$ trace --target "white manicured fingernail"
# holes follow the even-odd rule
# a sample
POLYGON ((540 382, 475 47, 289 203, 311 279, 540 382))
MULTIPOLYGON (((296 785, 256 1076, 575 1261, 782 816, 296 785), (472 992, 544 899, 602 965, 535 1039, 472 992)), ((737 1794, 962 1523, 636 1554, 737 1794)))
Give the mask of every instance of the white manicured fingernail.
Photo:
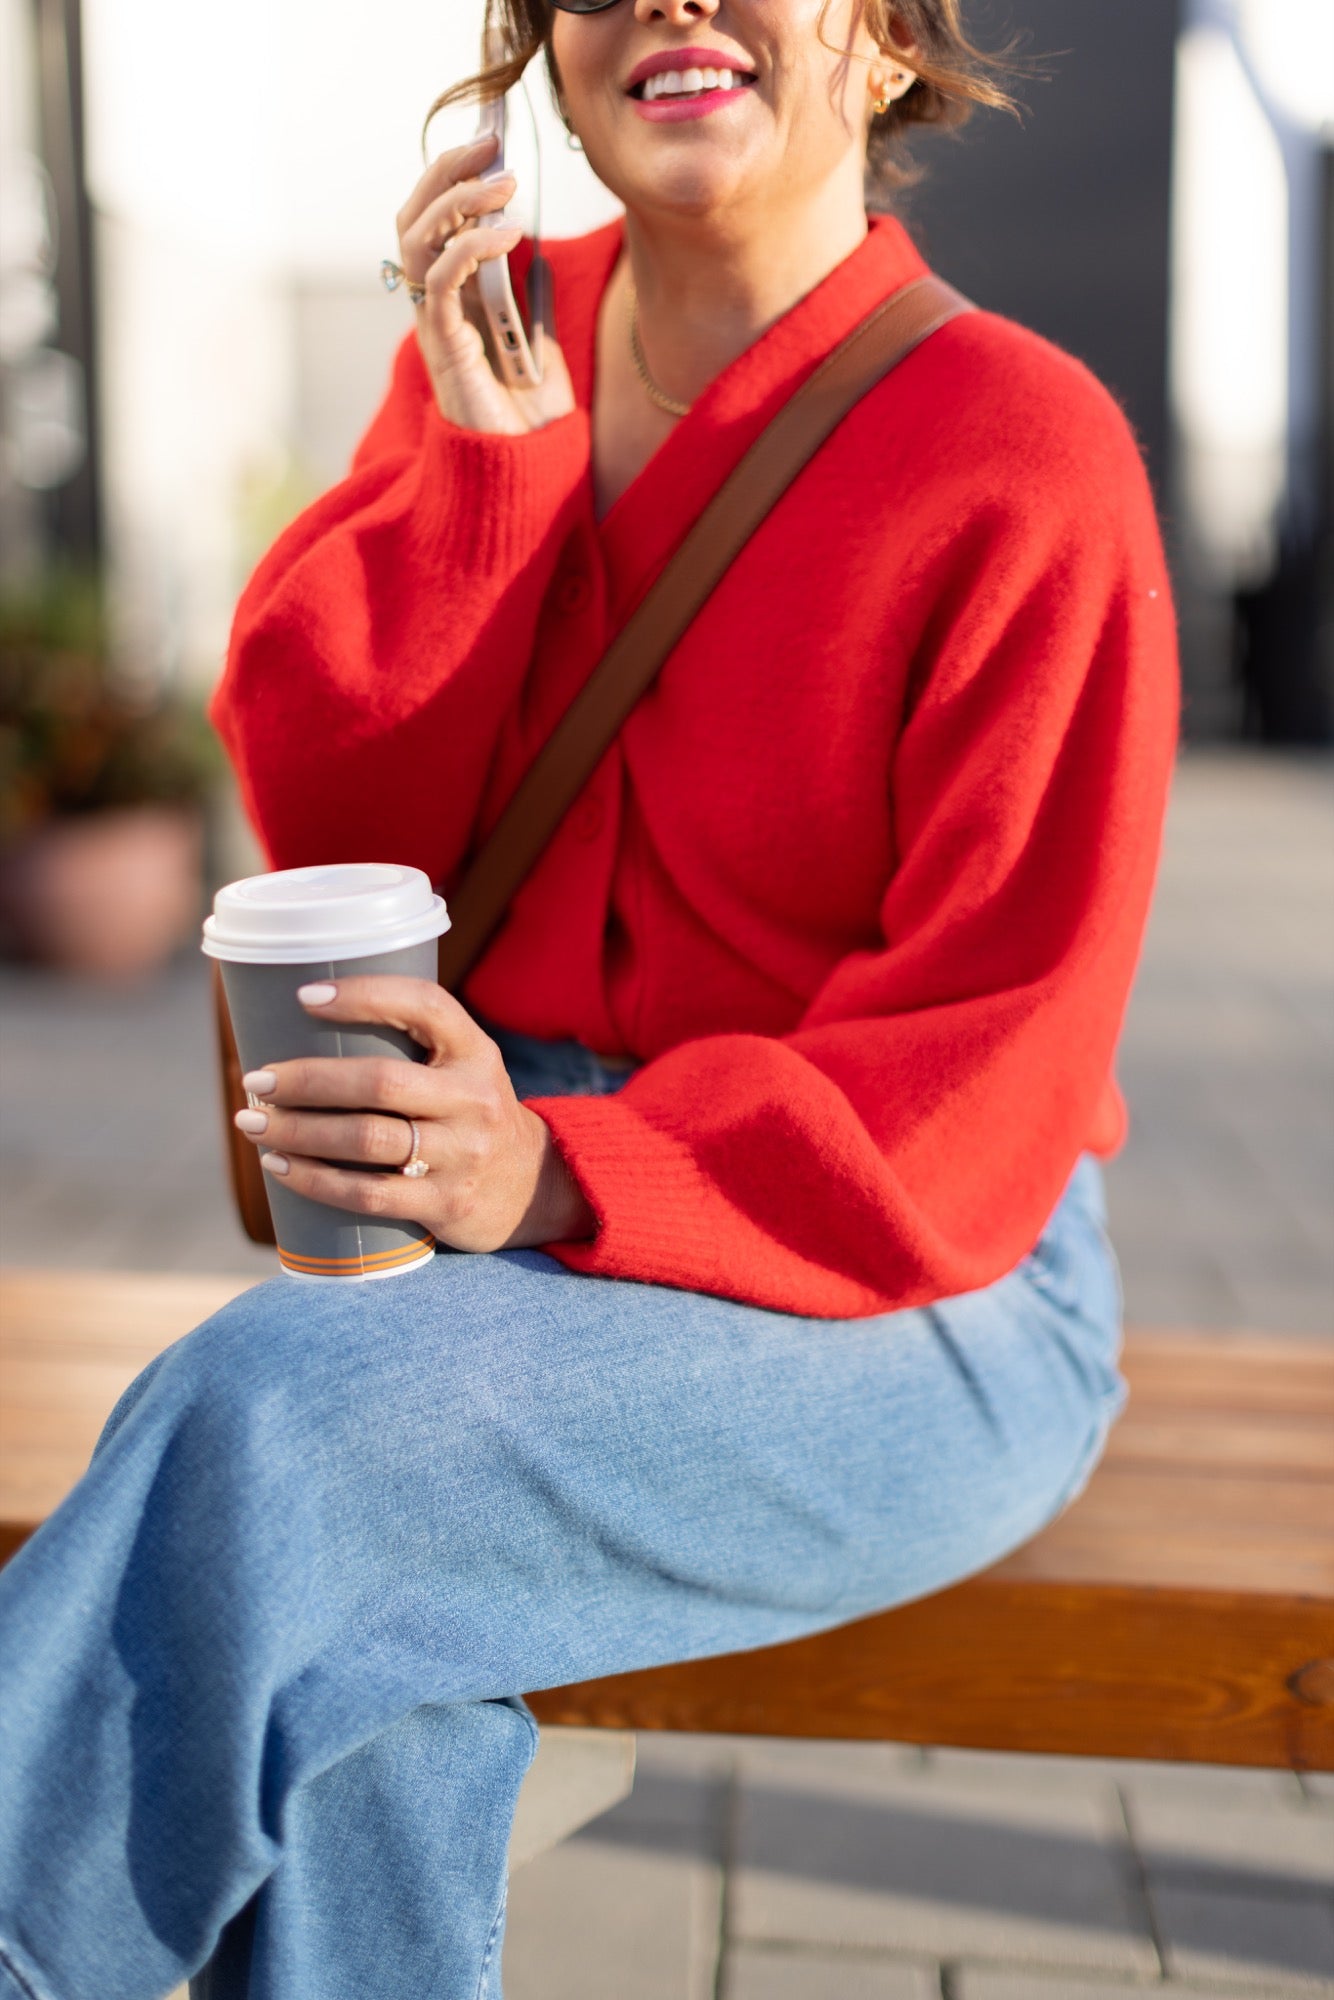
POLYGON ((252 1094, 263 1096, 272 1093, 276 1088, 276 1072, 266 1069, 246 1073, 242 1078, 243 1087, 252 1094))
POLYGON ((265 1171, 278 1175, 286 1175, 289 1171, 289 1162, 287 1158, 279 1153, 270 1151, 261 1154, 261 1165, 265 1171))
POLYGON ((327 982, 317 982, 297 987, 297 997, 302 1003, 309 1006, 321 1006, 329 1003, 337 997, 337 985, 327 982))
POLYGON ((267 1128, 269 1122, 268 1113, 249 1109, 236 1112, 234 1122, 237 1128, 246 1134, 257 1135, 263 1133, 267 1128))

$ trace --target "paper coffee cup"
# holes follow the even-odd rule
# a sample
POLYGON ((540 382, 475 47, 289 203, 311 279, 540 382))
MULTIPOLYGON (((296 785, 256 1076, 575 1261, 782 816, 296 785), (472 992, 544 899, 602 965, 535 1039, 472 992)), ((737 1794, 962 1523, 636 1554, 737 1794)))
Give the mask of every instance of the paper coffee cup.
MULTIPOLYGON (((348 863, 279 871, 234 882, 218 890, 201 948, 219 963, 243 1072, 302 1057, 365 1056, 423 1062, 426 1051, 408 1035, 378 1024, 322 1023, 296 1000, 296 988, 312 981, 381 973, 436 979, 437 938, 450 927, 445 905, 421 870, 396 864, 348 863)), ((282 1267, 293 1276, 316 1281, 361 1281, 395 1276, 425 1263, 435 1253, 435 1238, 421 1224, 374 1218, 311 1201, 266 1172, 265 1181, 282 1267)), ((405 1157, 410 1135, 405 1121, 405 1157)))

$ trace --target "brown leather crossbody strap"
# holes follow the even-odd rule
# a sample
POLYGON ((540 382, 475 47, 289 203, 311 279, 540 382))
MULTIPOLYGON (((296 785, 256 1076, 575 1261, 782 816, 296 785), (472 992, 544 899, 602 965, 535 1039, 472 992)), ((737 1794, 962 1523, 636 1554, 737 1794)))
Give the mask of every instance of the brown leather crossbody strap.
MULTIPOLYGON (((906 286, 876 309, 823 361, 763 430, 688 533, 569 707, 530 767, 450 902, 451 928, 440 941, 439 979, 447 988, 457 989, 501 921, 512 899, 628 715, 734 558, 804 465, 857 400, 933 331, 972 305, 934 275, 906 286)), ((234 1127, 230 1114, 245 1102, 230 1021, 215 964, 218 1028, 229 1167, 241 1223, 253 1241, 272 1244, 274 1238, 257 1150, 234 1127)))
POLYGON ((567 709, 528 770, 450 901, 451 928, 440 940, 439 979, 447 988, 457 989, 484 948, 562 819, 630 713, 739 551, 810 458, 861 397, 936 329, 973 306, 966 298, 932 274, 904 286, 858 325, 823 361, 767 425, 705 508, 567 709))

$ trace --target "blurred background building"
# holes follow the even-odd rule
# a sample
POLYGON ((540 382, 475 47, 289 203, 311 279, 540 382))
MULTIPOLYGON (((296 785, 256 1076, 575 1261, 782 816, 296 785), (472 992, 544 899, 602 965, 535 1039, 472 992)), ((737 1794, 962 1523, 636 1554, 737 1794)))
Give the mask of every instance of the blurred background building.
POLYGON ((974 121, 959 144, 922 149, 929 174, 909 208, 932 259, 975 298, 1034 326, 1087 361, 1122 400, 1141 438, 1157 492, 1181 610, 1187 739, 1323 744, 1334 729, 1334 579, 1331 575, 1331 300, 1334 290, 1330 149, 1334 142, 1334 0, 1117 0, 1014 0, 1007 10, 1038 76, 1022 89, 1025 122, 974 121))

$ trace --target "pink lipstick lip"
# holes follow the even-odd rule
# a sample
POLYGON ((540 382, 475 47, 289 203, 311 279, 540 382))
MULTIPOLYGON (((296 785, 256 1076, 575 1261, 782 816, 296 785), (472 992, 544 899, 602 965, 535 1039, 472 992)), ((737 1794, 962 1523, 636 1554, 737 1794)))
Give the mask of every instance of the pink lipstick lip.
POLYGON ((649 102, 634 98, 630 99, 632 106, 642 117, 655 122, 676 122, 705 116, 714 110, 746 96, 747 88, 743 86, 724 91, 715 89, 695 98, 687 99, 665 97, 649 102))
POLYGON ((632 90, 652 75, 673 70, 683 70, 694 67, 725 68, 748 75, 755 74, 752 66, 720 49, 703 47, 687 47, 681 49, 663 50, 642 60, 632 71, 626 82, 625 90, 632 90))

